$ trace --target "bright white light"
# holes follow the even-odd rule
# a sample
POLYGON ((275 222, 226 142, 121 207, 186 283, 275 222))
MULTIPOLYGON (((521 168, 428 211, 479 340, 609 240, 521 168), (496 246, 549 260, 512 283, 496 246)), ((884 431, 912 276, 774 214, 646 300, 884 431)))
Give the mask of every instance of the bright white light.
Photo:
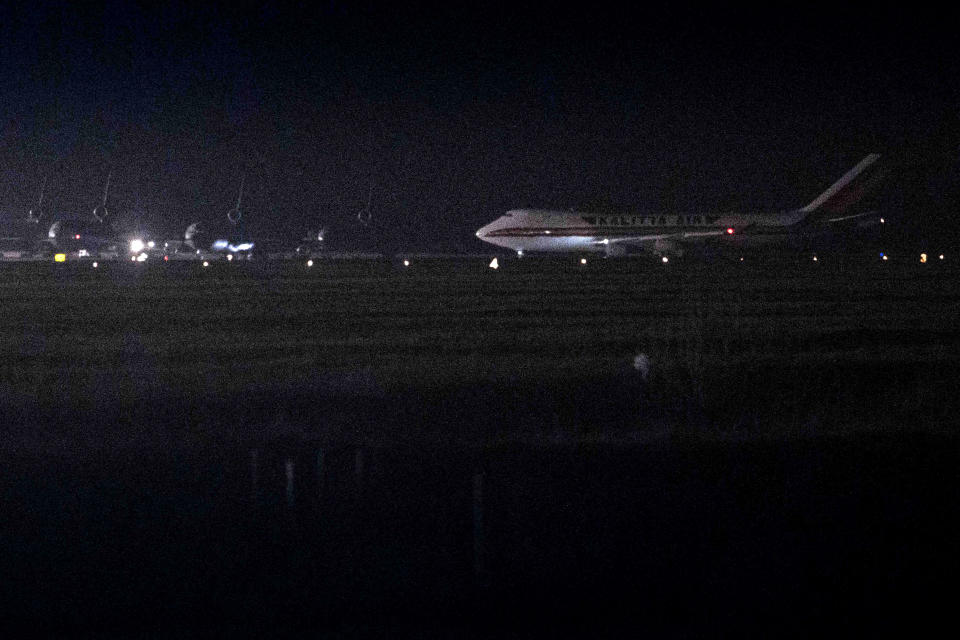
POLYGON ((147 260, 148 256, 146 253, 140 253, 140 254, 136 256, 136 261, 139 262, 143 262, 147 260))
POLYGON ((609 239, 605 238, 601 241, 601 244, 606 245, 610 244, 609 243, 609 239))
POLYGON ((725 230, 728 235, 732 235, 735 233, 735 229, 733 227, 729 227, 725 230))
POLYGON ((886 255, 882 255, 882 259, 883 261, 887 261, 888 260, 888 256, 886 255))
POLYGON ((744 257, 741 256, 740 259, 741 263, 742 262, 744 261, 744 257))
POLYGON ((669 258, 666 256, 662 256, 661 260, 663 263, 667 263, 669 262, 669 258))
POLYGON ((920 262, 922 263, 926 263, 927 261, 927 257, 928 257, 926 253, 921 253, 920 256, 920 262))
POLYGON ((403 264, 406 267, 408 267, 410 263, 409 260, 404 259, 403 264))
POLYGON ((882 216, 880 219, 880 223, 883 224, 885 223, 885 220, 882 216))
POLYGON ((312 267, 314 263, 313 264, 313 260, 308 260, 306 264, 307 267, 312 267))
POLYGON ((522 250, 517 250, 517 254, 518 258, 522 258, 523 256, 523 250, 521 249, 522 250))
POLYGON ((207 267, 209 266, 209 262, 208 261, 204 261, 202 265, 203 267, 207 267))
POLYGON ((323 237, 322 235, 318 235, 317 239, 320 243, 321 242, 323 241, 323 237))
POLYGON ((98 262, 94 261, 92 264, 93 269, 98 267, 98 262))
POLYGON ((490 268, 495 270, 499 268, 498 259, 497 257, 494 257, 492 261, 488 264, 490 268))
POLYGON ((147 244, 148 248, 154 248, 155 246, 155 242, 151 240, 147 244))
POLYGON ((226 249, 230 243, 228 241, 223 239, 213 241, 212 248, 216 251, 220 251, 226 249))
POLYGON ((230 261, 232 261, 233 257, 232 253, 227 255, 227 260, 230 261))
POLYGON ((581 258, 580 260, 580 264, 582 265, 586 265, 587 263, 587 259, 585 258, 581 258))
POLYGON ((943 260, 945 255, 941 254, 937 257, 939 257, 939 260, 943 260))
POLYGON ((140 239, 133 239, 130 243, 130 252, 136 254, 142 252, 144 248, 144 242, 140 239))
POLYGON ((89 252, 85 249, 81 249, 79 250, 78 251, 78 257, 87 257, 89 256, 89 252))
POLYGON ((818 260, 817 256, 813 256, 812 260, 815 262, 819 261, 818 260))
POLYGON ((132 261, 136 262, 137 258, 136 254, 131 256, 131 261, 132 261))

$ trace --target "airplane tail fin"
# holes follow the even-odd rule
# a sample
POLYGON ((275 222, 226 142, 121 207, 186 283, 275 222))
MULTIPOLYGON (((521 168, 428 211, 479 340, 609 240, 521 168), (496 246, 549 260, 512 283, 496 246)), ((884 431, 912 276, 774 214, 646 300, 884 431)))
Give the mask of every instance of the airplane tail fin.
POLYGON ((797 210, 808 221, 819 219, 828 220, 849 217, 855 205, 870 193, 874 192, 886 173, 881 163, 876 162, 880 159, 880 154, 869 154, 825 191, 807 205, 797 210))

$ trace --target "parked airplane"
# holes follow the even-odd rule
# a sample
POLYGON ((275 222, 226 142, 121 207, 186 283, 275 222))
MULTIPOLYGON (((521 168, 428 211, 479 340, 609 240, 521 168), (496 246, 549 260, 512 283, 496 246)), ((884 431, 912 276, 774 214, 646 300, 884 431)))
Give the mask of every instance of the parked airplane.
POLYGON ((806 206, 780 214, 749 214, 721 213, 706 215, 610 215, 528 209, 511 210, 477 231, 475 236, 486 242, 511 249, 522 255, 525 251, 562 252, 566 251, 602 252, 608 255, 623 255, 628 246, 649 250, 658 255, 681 255, 687 245, 710 242, 746 248, 795 240, 830 232, 839 225, 850 224, 861 226, 885 222, 875 211, 860 212, 853 207, 868 193, 875 188, 884 175, 877 154, 870 154, 806 206))

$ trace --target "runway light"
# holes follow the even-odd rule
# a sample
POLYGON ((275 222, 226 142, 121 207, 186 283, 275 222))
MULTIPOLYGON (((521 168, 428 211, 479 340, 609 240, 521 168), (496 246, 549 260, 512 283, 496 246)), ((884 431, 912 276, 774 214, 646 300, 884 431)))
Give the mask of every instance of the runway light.
POLYGON ((306 265, 308 268, 313 266, 313 261, 312 259, 307 261, 306 265))
POLYGON ((927 261, 927 254, 925 253, 921 253, 920 256, 920 262, 922 263, 926 263, 927 261))
POLYGON ((495 270, 499 268, 498 260, 497 256, 496 258, 495 256, 489 264, 489 268, 493 269, 495 270))
POLYGON ((62 253, 57 253, 59 254, 55 254, 54 259, 55 262, 61 263, 66 261, 66 254, 62 253))
POLYGON ((409 260, 404 260, 403 263, 404 266, 407 267, 408 267, 410 263, 409 260))
POLYGON ((580 264, 582 265, 586 265, 587 263, 587 259, 585 258, 581 258, 580 260, 580 264))
POLYGON ((136 254, 141 252, 144 248, 144 242, 140 239, 135 239, 130 241, 130 252, 136 254))
POLYGON ((207 267, 209 266, 209 262, 208 261, 204 261, 202 264, 203 267, 207 267))
POLYGON ((663 255, 661 259, 662 263, 668 263, 669 261, 668 257, 663 255))

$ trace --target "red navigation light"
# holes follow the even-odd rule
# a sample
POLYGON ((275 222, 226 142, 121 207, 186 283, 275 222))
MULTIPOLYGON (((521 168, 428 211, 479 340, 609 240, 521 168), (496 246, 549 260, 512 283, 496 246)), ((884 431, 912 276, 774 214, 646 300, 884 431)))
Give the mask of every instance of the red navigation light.
POLYGON ((732 235, 735 233, 735 229, 733 227, 729 227, 725 230, 728 235, 732 235))
POLYGON ((81 236, 79 235, 81 234, 76 234, 75 237, 76 240, 79 240, 81 236))
POLYGON ((164 257, 164 261, 168 261, 169 259, 169 258, 166 254, 164 257))

